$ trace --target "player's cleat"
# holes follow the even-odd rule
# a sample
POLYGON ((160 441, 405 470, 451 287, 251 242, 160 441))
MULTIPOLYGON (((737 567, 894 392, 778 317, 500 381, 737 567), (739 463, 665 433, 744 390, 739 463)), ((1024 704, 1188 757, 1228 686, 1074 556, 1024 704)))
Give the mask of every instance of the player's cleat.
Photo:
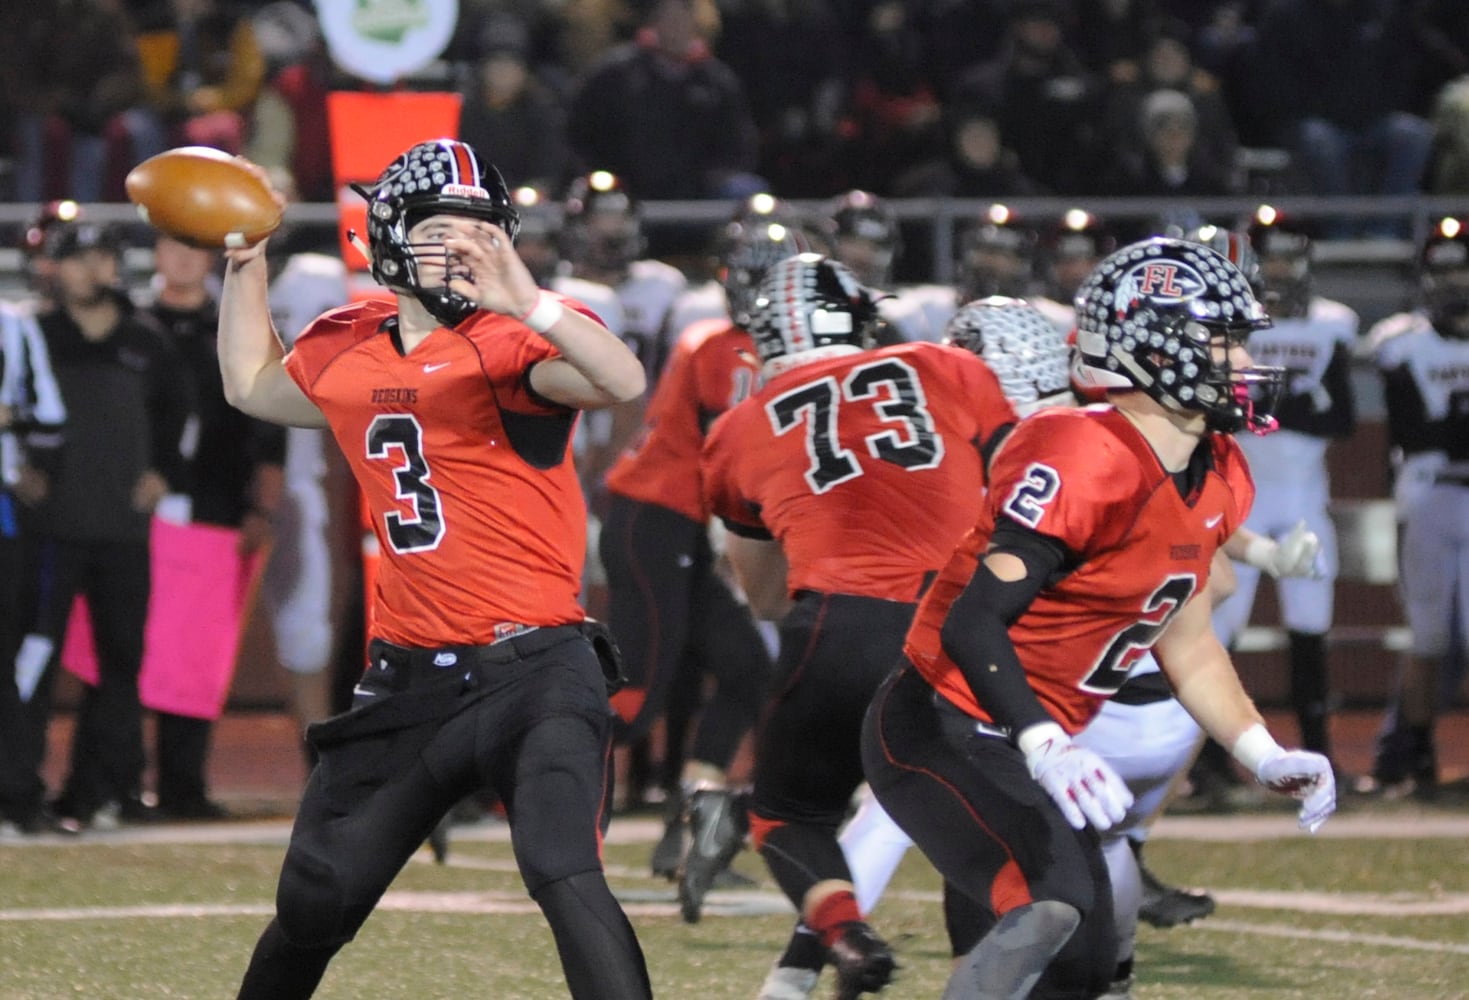
POLYGON ((836 987, 833 1000, 855 1000, 863 993, 878 992, 889 984, 897 965, 891 949, 865 922, 855 921, 845 925, 841 935, 828 950, 828 959, 836 973, 836 987))
POLYGON ((1139 859, 1139 870, 1143 891, 1138 913, 1139 919, 1155 927, 1168 928, 1207 917, 1215 911, 1216 903, 1212 896, 1200 890, 1187 890, 1165 884, 1152 873, 1139 859))
POLYGON ((665 804, 665 831, 651 854, 650 865, 653 876, 671 880, 677 880, 684 858, 688 822, 683 797, 675 791, 665 804))
POLYGON ((449 831, 453 821, 452 811, 442 816, 428 837, 427 842, 436 863, 441 865, 446 863, 449 850, 449 831))
POLYGON ((763 984, 756 1000, 808 1000, 814 994, 820 975, 819 970, 777 965, 772 967, 763 984))
POLYGON ((708 789, 694 792, 688 801, 687 814, 691 841, 680 873, 679 896, 682 918, 686 923, 697 923, 701 916, 705 897, 713 886, 719 872, 726 868, 741 848, 744 835, 745 820, 735 793, 727 790, 708 789))

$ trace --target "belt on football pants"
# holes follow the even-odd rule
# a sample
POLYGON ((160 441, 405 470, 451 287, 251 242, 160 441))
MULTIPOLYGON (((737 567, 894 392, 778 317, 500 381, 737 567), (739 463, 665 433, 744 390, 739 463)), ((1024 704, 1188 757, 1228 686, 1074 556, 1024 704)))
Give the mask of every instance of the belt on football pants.
POLYGON ((452 678, 462 679, 466 672, 479 667, 503 664, 526 659, 571 639, 586 635, 579 623, 549 627, 526 626, 521 631, 487 645, 422 648, 403 647, 380 639, 373 639, 369 646, 369 668, 389 673, 388 677, 379 676, 379 683, 385 681, 391 690, 402 691, 452 678))

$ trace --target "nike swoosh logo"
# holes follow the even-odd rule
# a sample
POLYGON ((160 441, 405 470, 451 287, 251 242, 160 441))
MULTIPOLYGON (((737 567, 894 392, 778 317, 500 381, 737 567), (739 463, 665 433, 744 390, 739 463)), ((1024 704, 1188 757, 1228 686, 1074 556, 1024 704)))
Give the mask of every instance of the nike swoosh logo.
POLYGON ((355 695, 369 697, 376 696, 377 692, 365 688, 360 685, 355 685, 353 689, 353 694, 355 695))
POLYGON ((1213 529, 1222 519, 1222 514, 1219 514, 1205 520, 1205 525, 1207 529, 1213 529))
POLYGON ((445 363, 433 364, 432 365, 428 364, 423 365, 423 372, 426 374, 432 373, 441 369, 449 366, 450 363, 446 362, 445 363))

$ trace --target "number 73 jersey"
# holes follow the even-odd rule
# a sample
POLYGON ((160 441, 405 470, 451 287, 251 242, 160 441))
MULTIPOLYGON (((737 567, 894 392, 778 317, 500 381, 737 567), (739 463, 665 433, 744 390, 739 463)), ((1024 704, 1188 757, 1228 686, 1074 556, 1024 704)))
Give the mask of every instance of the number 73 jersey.
POLYGON ((779 539, 789 565, 788 591, 810 590, 914 602, 977 515, 983 490, 985 458, 1017 418, 989 367, 968 351, 924 342, 825 357, 775 375, 760 391, 724 414, 712 427, 703 451, 704 493, 712 511, 738 534, 779 539))
POLYGON ((993 461, 990 490, 982 512, 922 602, 906 640, 905 653, 930 683, 954 704, 980 720, 995 721, 977 701, 957 666, 943 652, 939 635, 952 603, 971 579, 999 520, 1005 517, 1062 543, 1074 557, 1059 579, 1049 581, 1008 631, 1030 684, 1046 711, 1071 734, 1080 730, 1124 681, 1133 665, 1156 640, 1179 609, 1205 587, 1213 554, 1247 517, 1255 491, 1239 446, 1230 435, 1214 434, 1204 439, 1193 459, 1203 464, 1203 475, 1190 477, 1191 491, 1187 497, 1134 425, 1119 411, 1104 405, 1075 410, 1046 410, 1023 420, 993 461))

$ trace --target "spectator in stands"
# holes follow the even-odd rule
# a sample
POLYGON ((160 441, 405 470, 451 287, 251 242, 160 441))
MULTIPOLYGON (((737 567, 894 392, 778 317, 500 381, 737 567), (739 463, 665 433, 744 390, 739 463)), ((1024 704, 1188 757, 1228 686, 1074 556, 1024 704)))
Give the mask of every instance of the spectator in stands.
POLYGON ((567 179, 570 157, 566 134, 566 110, 558 95, 534 77, 529 61, 531 40, 528 26, 513 14, 499 13, 485 19, 479 37, 477 58, 464 95, 459 124, 459 139, 478 149, 493 150, 501 172, 511 186, 529 185, 558 191, 567 179))
POLYGON ((851 59, 844 44, 831 43, 845 28, 830 0, 766 0, 762 2, 725 5, 716 53, 743 82, 759 133, 759 173, 787 198, 820 197, 830 193, 831 177, 839 167, 839 119, 847 93, 847 67, 851 59))
POLYGON ((613 49, 577 83, 570 108, 569 135, 574 154, 589 168, 608 170, 623 177, 634 195, 641 198, 686 199, 740 197, 766 188, 753 173, 757 160, 757 134, 741 82, 725 64, 714 58, 700 29, 692 0, 645 0, 644 17, 635 41, 613 49))
POLYGON ((1025 173, 1015 152, 1006 145, 998 113, 983 107, 966 105, 947 109, 945 125, 947 144, 942 154, 917 165, 899 175, 892 183, 893 196, 902 198, 932 196, 1009 198, 1045 194, 1044 188, 1025 173))
POLYGON ((1434 104, 1443 88, 1452 81, 1469 74, 1469 5, 1455 0, 1412 0, 1410 5, 1412 30, 1419 55, 1416 65, 1419 77, 1413 109, 1425 113, 1434 104))
POLYGON ((252 108, 245 156, 266 168, 284 170, 293 178, 292 187, 304 201, 332 201, 335 197, 326 103, 335 72, 314 17, 299 5, 288 0, 278 0, 259 9, 251 20, 265 65, 264 82, 252 108))
POLYGON ((243 147, 249 112, 265 80, 266 64, 257 41, 251 17, 219 0, 173 0, 161 24, 143 36, 144 51, 150 62, 149 77, 153 85, 153 99, 166 124, 170 141, 211 146, 237 154, 243 147))
MULTIPOLYGON (((1431 125, 1406 110, 1411 100, 1416 58, 1402 5, 1369 0, 1280 0, 1265 11, 1259 28, 1260 65, 1272 106, 1276 109, 1278 143, 1290 150, 1313 193, 1323 195, 1411 194, 1420 191, 1432 141, 1431 125)), ((1398 229, 1377 224, 1366 229, 1337 226, 1332 236, 1384 229, 1396 234, 1398 229)))
POLYGON ((1432 119, 1435 132, 1434 148, 1426 188, 1432 194, 1469 194, 1469 76, 1466 77, 1443 88, 1436 102, 1432 119))
MULTIPOLYGON (((239 530, 242 555, 261 551, 272 538, 272 526, 282 500, 282 467, 285 444, 284 429, 249 418, 225 402, 217 350, 218 304, 209 286, 218 255, 162 235, 155 241, 155 275, 143 313, 162 328, 184 364, 193 392, 194 405, 190 427, 181 446, 185 466, 179 491, 188 499, 189 523, 214 525, 239 530)), ((213 720, 157 710, 157 807, 165 817, 180 820, 226 819, 228 811, 209 796, 206 774, 213 720)), ((235 585, 233 578, 215 581, 221 589, 235 585)))
POLYGON ((1195 66, 1188 42, 1187 27, 1181 21, 1160 22, 1148 42, 1131 78, 1115 82, 1106 99, 1105 143, 1113 150, 1135 150, 1143 143, 1141 107, 1150 95, 1164 89, 1175 90, 1186 95, 1191 101, 1197 118, 1195 147, 1198 155, 1206 161, 1228 169, 1234 162, 1238 144, 1228 108, 1217 80, 1213 75, 1195 66))
MULTIPOLYGON (((1210 159, 1198 146, 1198 115, 1188 95, 1175 90, 1163 89, 1149 94, 1140 107, 1141 146, 1116 150, 1113 169, 1106 175, 1105 187, 1109 193, 1119 196, 1183 199, 1201 196, 1221 196, 1231 193, 1231 176, 1228 165, 1210 159)), ((1186 206, 1165 212, 1159 225, 1174 223, 1187 230, 1200 221, 1193 209, 1186 206)), ((1136 232, 1139 239, 1148 233, 1136 232)))
POLYGON ((853 42, 851 87, 841 129, 849 141, 839 174, 827 182, 887 193, 897 173, 910 163, 938 154, 943 144, 941 105, 927 72, 921 36, 915 28, 906 5, 896 0, 884 0, 868 9, 865 31, 853 42))
POLYGON ((999 56, 968 68, 951 94, 952 101, 999 109, 1000 130, 1017 154, 1024 172, 1055 193, 1075 193, 1085 190, 1095 169, 1096 127, 1099 87, 1076 53, 1065 42, 1066 21, 1069 9, 1063 0, 1016 0, 1011 12, 1006 39, 999 56))
POLYGON ((97 201, 114 193, 108 189, 110 135, 128 147, 128 154, 135 162, 162 150, 165 143, 156 118, 149 110, 134 26, 120 0, 60 0, 28 8, 19 25, 22 34, 12 48, 17 64, 7 68, 12 98, 18 103, 15 125, 16 165, 15 198, 36 203, 48 197, 70 197, 83 202, 97 201))

